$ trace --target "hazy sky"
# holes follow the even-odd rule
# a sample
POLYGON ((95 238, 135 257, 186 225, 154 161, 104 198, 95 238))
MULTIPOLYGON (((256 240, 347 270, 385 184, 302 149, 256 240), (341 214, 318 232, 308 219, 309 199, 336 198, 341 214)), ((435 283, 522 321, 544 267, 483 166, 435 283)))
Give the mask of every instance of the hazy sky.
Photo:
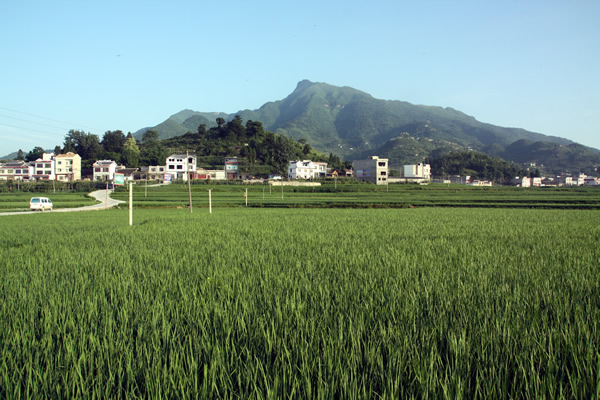
POLYGON ((400 0, 334 1, 198 1, 29 1, 7 0, 0 2, 0 157, 21 148, 26 152, 38 145, 48 149, 62 144, 69 129, 80 129, 100 135, 109 130, 135 131, 146 126, 154 126, 182 109, 233 113, 242 109, 257 109, 266 102, 285 98, 302 79, 359 89, 377 98, 456 108, 483 122, 564 137, 600 149, 600 1, 529 1, 404 1, 400 0))

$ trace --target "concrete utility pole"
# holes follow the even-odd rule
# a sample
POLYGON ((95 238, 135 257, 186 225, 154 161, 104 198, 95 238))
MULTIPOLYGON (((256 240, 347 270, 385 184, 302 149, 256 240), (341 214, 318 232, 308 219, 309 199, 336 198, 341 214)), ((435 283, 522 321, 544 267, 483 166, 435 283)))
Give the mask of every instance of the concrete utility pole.
POLYGON ((208 189, 209 197, 209 212, 211 215, 212 211, 212 202, 211 193, 212 189, 208 189))
POLYGON ((132 201, 132 182, 129 182, 129 226, 132 226, 133 218, 132 219, 133 214, 132 212, 133 208, 132 201))
POLYGON ((109 183, 108 182, 109 180, 107 175, 106 180, 106 194, 105 209, 109 208, 108 207, 108 196, 109 198, 108 192, 109 188, 108 187, 109 183))
POLYGON ((248 196, 247 198, 248 193, 248 189, 246 187, 245 192, 245 196, 244 194, 245 201, 245 205, 247 208, 248 202, 248 196))
POLYGON ((186 170, 188 183, 189 201, 189 205, 190 213, 193 213, 192 204, 191 184, 191 180, 189 171, 190 169, 189 157, 189 153, 187 149, 186 150, 186 160, 187 166, 186 170))

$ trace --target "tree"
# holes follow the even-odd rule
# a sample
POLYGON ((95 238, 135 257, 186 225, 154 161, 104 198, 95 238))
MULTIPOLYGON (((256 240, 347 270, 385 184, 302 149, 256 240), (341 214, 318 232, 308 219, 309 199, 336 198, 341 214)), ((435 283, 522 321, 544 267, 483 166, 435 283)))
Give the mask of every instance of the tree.
POLYGON ((43 148, 38 146, 37 145, 34 149, 29 152, 25 158, 26 161, 34 161, 42 157, 45 152, 43 148))
POLYGON ((123 149, 123 147, 127 139, 122 131, 118 130, 114 131, 107 131, 104 135, 102 141, 102 146, 106 152, 113 153, 120 153, 123 149))
POLYGON ((142 138, 143 142, 140 149, 140 157, 142 161, 145 165, 164 165, 166 157, 166 149, 158 139, 158 133, 152 130, 147 130, 149 131, 145 132, 142 138))
POLYGON ((23 151, 21 150, 23 149, 19 149, 17 153, 17 158, 15 159, 22 161, 26 160, 25 159, 25 156, 23 151))
POLYGON ((205 137, 207 132, 206 129, 206 125, 204 124, 200 124, 198 127, 197 132, 201 139, 205 137))
POLYGON ((122 160, 126 166, 131 167, 137 167, 139 163, 140 157, 140 150, 136 142, 135 138, 131 135, 127 140, 123 146, 122 156, 122 160))
POLYGON ((305 144, 302 150, 303 155, 308 155, 311 151, 312 150, 310 144, 306 143, 308 144, 305 144))
POLYGON ((98 159, 102 152, 103 148, 99 141, 99 139, 97 135, 77 130, 70 130, 65 139, 65 152, 68 148, 72 148, 83 160, 94 161, 98 159))

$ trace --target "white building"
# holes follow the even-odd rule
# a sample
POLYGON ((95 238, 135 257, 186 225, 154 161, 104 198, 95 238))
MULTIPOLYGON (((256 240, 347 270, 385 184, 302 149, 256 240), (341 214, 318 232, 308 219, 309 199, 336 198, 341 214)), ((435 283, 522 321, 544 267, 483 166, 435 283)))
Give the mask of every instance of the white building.
POLYGON ((0 166, 0 180, 18 180, 25 181, 30 180, 33 175, 34 168, 31 163, 27 163, 23 161, 12 161, 0 166))
POLYGON ((321 162, 314 162, 310 160, 297 160, 289 162, 288 171, 288 178, 293 179, 308 179, 322 177, 326 177, 327 167, 327 163, 321 162))
POLYGON ((189 179, 196 179, 197 177, 196 173, 197 169, 197 160, 195 155, 177 154, 172 154, 167 157, 166 162, 166 173, 171 175, 172 180, 181 179, 185 181, 189 179))
POLYGON ((33 179, 38 180, 55 180, 56 178, 55 172, 54 153, 43 153, 42 158, 39 158, 33 162, 33 179))
POLYGON ((93 165, 93 181, 110 181, 114 180, 114 175, 117 167, 117 163, 112 160, 97 160, 93 165))
POLYGON ((412 165, 404 165, 404 178, 418 178, 422 179, 431 180, 431 168, 429 164, 419 163, 412 165))
POLYGON ((377 156, 372 156, 365 160, 357 160, 353 162, 356 179, 365 180, 377 184, 388 184, 388 165, 389 167, 388 159, 381 159, 377 156))
POLYGON ((511 182, 514 186, 525 187, 531 187, 531 179, 528 177, 517 177, 513 179, 512 178, 511 182))

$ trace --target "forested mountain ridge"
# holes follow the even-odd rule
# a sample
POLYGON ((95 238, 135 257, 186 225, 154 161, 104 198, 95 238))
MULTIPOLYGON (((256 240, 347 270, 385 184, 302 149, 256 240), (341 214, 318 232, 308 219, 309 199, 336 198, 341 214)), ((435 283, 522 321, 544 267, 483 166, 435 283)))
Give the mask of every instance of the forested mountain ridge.
MULTIPOLYGON (((419 161, 451 150, 468 149, 478 150, 490 155, 522 163, 534 163, 543 165, 549 172, 588 170, 596 168, 600 165, 600 151, 574 143, 568 139, 545 135, 517 128, 506 128, 480 122, 473 117, 454 109, 434 106, 414 105, 405 101, 375 99, 371 95, 356 89, 302 80, 290 95, 281 100, 269 102, 256 110, 244 110, 231 114, 198 112, 187 110, 177 113, 152 129, 158 133, 160 138, 169 138, 196 131, 200 123, 213 128, 217 117, 229 121, 237 114, 245 121, 249 120, 262 122, 266 130, 284 134, 296 140, 304 139, 315 148, 326 153, 334 153, 345 159, 352 160, 375 154, 390 158, 395 165, 419 161), (558 151, 561 157, 554 157, 558 151), (525 149, 519 144, 526 144, 525 149)), ((144 129, 135 134, 140 139, 144 129)))

